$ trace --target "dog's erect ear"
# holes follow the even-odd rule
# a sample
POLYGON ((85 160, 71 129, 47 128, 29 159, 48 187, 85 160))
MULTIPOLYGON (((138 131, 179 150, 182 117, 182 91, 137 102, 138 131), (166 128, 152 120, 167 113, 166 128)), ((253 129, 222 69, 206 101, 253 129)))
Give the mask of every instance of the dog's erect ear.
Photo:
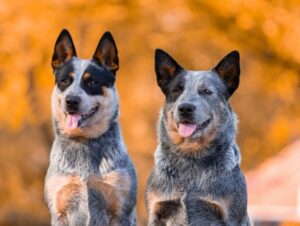
POLYGON ((214 71, 225 81, 229 95, 230 97, 238 87, 239 86, 240 66, 239 59, 240 61, 239 52, 237 51, 232 51, 221 60, 218 64, 213 70, 214 71))
POLYGON ((101 38, 99 42, 95 52, 93 56, 93 59, 97 61, 96 62, 105 67, 109 70, 114 73, 119 69, 119 65, 118 52, 115 42, 111 33, 109 32, 105 32, 101 38))
POLYGON ((65 29, 63 29, 58 37, 54 47, 54 52, 52 58, 52 67, 54 70, 65 63, 71 58, 74 56, 77 56, 74 44, 71 37, 70 33, 65 29))
POLYGON ((184 70, 172 57, 162 50, 160 49, 156 49, 155 52, 155 70, 157 77, 157 82, 160 87, 165 94, 166 92, 167 84, 177 75, 184 70))

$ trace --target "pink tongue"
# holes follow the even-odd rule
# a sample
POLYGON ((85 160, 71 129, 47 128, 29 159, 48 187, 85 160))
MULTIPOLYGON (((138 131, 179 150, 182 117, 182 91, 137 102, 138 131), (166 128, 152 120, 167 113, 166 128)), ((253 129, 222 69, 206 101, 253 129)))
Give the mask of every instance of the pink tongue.
POLYGON ((80 115, 78 114, 74 114, 72 115, 68 114, 67 117, 67 128, 70 129, 74 129, 78 127, 78 123, 80 118, 80 115))
POLYGON ((180 122, 179 127, 179 135, 183 137, 188 137, 192 135, 196 129, 197 125, 195 124, 181 124, 180 122))

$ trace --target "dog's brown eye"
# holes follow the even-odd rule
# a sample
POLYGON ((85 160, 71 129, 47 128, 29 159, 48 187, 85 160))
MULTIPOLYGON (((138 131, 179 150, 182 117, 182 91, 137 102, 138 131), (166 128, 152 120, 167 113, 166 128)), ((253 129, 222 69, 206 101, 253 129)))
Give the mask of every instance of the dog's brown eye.
POLYGON ((60 81, 61 85, 66 86, 70 84, 70 79, 68 78, 64 78, 66 79, 63 79, 60 81))
POLYGON ((203 89, 198 91, 199 95, 211 95, 212 93, 212 91, 208 89, 203 89))

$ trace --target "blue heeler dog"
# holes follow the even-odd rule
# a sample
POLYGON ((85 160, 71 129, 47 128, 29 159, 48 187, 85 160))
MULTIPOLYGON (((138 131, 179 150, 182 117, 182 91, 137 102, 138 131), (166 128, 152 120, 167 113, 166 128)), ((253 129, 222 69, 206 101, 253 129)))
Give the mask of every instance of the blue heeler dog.
POLYGON ((117 225, 128 226, 136 225, 135 211, 137 186, 135 170, 133 164, 129 158, 122 138, 118 121, 118 96, 114 85, 119 63, 116 46, 112 36, 109 32, 104 33, 91 60, 82 60, 77 57, 72 38, 67 30, 62 30, 55 44, 52 65, 55 76, 55 85, 52 96, 52 110, 55 133, 55 139, 52 147, 49 166, 45 182, 45 198, 52 217, 51 224, 57 226, 90 226, 94 225, 109 226, 117 225))
POLYGON ((155 68, 157 76, 157 82, 166 98, 164 106, 161 112, 158 128, 159 143, 155 153, 155 165, 148 180, 146 195, 146 204, 149 216, 149 226, 176 226, 180 225, 207 226, 219 226, 223 225, 238 226, 250 226, 247 214, 247 195, 245 179, 240 169, 240 153, 235 139, 236 135, 236 117, 229 104, 229 99, 234 92, 238 88, 240 71, 239 58, 239 53, 234 51, 225 56, 216 67, 208 71, 189 71, 184 69, 170 56, 162 50, 158 49, 155 53, 155 68))

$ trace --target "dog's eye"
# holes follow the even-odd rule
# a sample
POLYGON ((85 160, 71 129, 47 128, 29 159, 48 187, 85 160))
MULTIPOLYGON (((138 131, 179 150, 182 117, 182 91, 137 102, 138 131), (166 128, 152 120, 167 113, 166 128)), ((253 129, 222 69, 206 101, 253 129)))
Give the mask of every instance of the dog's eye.
POLYGON ((70 83, 71 82, 69 78, 65 78, 61 80, 60 81, 61 85, 66 86, 68 86, 70 83))
POLYGON ((98 84, 97 83, 97 82, 93 80, 89 80, 87 83, 87 84, 89 87, 93 87, 98 84))
POLYGON ((213 92, 211 90, 207 89, 202 89, 198 91, 199 95, 211 95, 213 92))
POLYGON ((184 87, 182 86, 178 86, 174 88, 172 92, 175 93, 181 93, 184 89, 184 87))

